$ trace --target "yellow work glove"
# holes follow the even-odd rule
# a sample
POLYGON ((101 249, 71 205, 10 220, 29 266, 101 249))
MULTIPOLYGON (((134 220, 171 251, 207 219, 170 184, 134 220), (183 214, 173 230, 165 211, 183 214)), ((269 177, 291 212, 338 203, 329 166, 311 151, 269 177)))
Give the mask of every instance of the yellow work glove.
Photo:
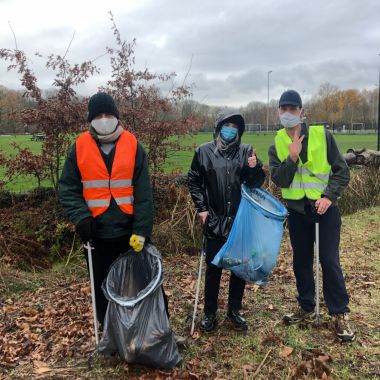
POLYGON ((139 252, 143 249, 145 241, 145 237, 139 235, 133 234, 130 239, 129 243, 135 252, 139 252))

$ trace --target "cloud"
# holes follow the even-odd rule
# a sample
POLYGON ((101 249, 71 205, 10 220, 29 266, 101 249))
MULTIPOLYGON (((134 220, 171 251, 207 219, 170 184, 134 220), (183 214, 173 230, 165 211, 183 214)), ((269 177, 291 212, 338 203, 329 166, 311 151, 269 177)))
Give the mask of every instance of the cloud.
MULTIPOLYGON (((195 83, 194 99, 212 104, 242 105, 254 100, 267 101, 267 71, 272 70, 270 77, 270 97, 278 97, 285 88, 295 88, 309 96, 317 91, 321 83, 328 81, 342 88, 372 88, 378 78, 380 44, 380 2, 376 0, 305 1, 285 0, 250 1, 244 0, 237 2, 222 0, 184 2, 172 0, 121 1, 111 0, 105 3, 65 1, 65 6, 58 7, 51 2, 39 1, 28 3, 15 0, 0 2, 0 47, 13 47, 13 38, 6 20, 11 19, 20 47, 31 53, 38 50, 42 53, 64 53, 75 29, 76 34, 68 55, 71 62, 79 62, 99 56, 104 52, 105 46, 115 46, 108 10, 112 10, 123 38, 129 41, 136 37, 136 63, 138 67, 146 67, 156 72, 177 72, 179 84, 191 66, 188 82, 195 83), (19 12, 22 3, 25 12, 19 12)), ((101 76, 91 79, 83 89, 92 92, 109 76, 109 62, 104 56, 96 62, 102 70, 101 76)), ((12 87, 16 86, 15 75, 7 75, 0 64, 1 84, 12 87)), ((49 73, 36 62, 36 71, 44 79, 40 82, 49 84, 49 73)))

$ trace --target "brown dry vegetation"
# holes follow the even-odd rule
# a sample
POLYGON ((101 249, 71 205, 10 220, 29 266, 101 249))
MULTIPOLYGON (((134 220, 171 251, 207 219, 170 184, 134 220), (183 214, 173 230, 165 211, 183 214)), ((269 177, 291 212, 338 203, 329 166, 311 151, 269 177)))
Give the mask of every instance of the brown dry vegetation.
MULTIPOLYGON (((380 290, 380 208, 376 207, 345 217, 343 221, 341 252, 342 263, 351 297, 352 324, 357 333, 357 340, 351 344, 340 344, 328 327, 328 315, 323 307, 322 327, 317 329, 309 325, 285 327, 281 322, 281 315, 295 304, 295 285, 291 267, 291 253, 288 237, 285 236, 279 260, 271 280, 263 290, 249 284, 245 294, 243 311, 251 326, 246 336, 232 330, 224 318, 226 305, 227 275, 223 276, 220 301, 219 327, 215 333, 201 334, 197 331, 187 347, 182 350, 183 364, 175 371, 160 371, 98 358, 92 371, 87 371, 87 359, 93 345, 89 288, 83 261, 79 253, 75 253, 69 265, 38 273, 24 272, 2 265, 0 273, 1 308, 0 315, 0 363, 2 377, 10 379, 108 379, 265 379, 374 379, 380 376, 379 356, 380 334, 379 310, 380 290)), ((186 319, 191 312, 195 288, 198 260, 195 256, 167 253, 164 257, 165 283, 170 302, 171 320, 174 331, 181 335, 189 335, 190 324, 186 319)), ((201 298, 199 313, 200 317, 202 304, 201 298)))

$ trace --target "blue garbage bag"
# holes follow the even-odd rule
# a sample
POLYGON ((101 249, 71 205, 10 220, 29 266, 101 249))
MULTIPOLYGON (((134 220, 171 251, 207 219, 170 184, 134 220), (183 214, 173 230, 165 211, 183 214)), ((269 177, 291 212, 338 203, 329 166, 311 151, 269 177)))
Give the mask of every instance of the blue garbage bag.
POLYGON ((287 209, 280 201, 271 194, 265 190, 260 188, 250 188, 243 184, 241 189, 242 197, 239 208, 227 241, 217 254, 212 262, 215 265, 232 271, 235 275, 244 280, 250 282, 254 282, 261 286, 265 285, 268 279, 270 273, 275 266, 280 247, 283 234, 283 222, 287 215, 287 209))

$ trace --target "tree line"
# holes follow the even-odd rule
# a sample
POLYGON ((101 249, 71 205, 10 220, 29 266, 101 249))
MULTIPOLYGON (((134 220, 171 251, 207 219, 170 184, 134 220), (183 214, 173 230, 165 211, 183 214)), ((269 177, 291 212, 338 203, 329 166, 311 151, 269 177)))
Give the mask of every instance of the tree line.
MULTIPOLYGON (((377 129, 378 89, 366 90, 350 89, 342 90, 327 81, 321 85, 318 92, 308 100, 304 102, 306 120, 309 124, 320 122, 338 129, 345 125, 348 131, 354 124, 363 124, 366 129, 377 129)), ((12 90, 0 85, 0 134, 10 134, 33 133, 38 131, 39 126, 35 124, 28 124, 14 116, 21 110, 34 107, 36 103, 28 97, 23 96, 23 91, 12 90)), ((212 130, 216 114, 224 106, 211 106, 197 102, 191 98, 190 88, 187 87, 183 97, 177 99, 172 105, 170 112, 182 118, 198 118, 197 129, 212 130)), ((267 103, 258 101, 253 101, 239 108, 248 124, 259 124, 265 128, 267 121, 267 103)), ((278 104, 278 99, 272 99, 269 103, 269 115, 268 124, 273 127, 278 124, 277 112, 278 104)), ((137 82, 141 81, 147 77, 148 71, 134 71, 132 81, 137 82)), ((160 76, 154 74, 150 81, 157 79, 164 81, 172 80, 176 75, 160 76)), ((149 89, 145 89, 151 94, 155 94, 156 100, 162 96, 157 86, 153 86, 149 89)), ((128 98, 142 95, 137 93, 133 94, 134 88, 127 83, 122 87, 129 90, 128 98)), ((52 97, 57 93, 56 89, 41 91, 44 98, 52 97)), ((132 116, 129 121, 133 123, 133 128, 139 128, 136 117, 132 116)), ((122 101, 125 94, 116 94, 114 89, 112 92, 122 101)), ((108 83, 117 86, 116 79, 108 83)), ((149 112, 147 103, 143 110, 149 112)), ((128 63, 119 61, 119 65, 124 65, 128 63)), ((134 48, 135 40, 129 47, 134 48)), ((174 116, 167 113, 170 120, 174 116)), ((151 100, 150 107, 156 103, 151 100)), ((130 55, 127 59, 133 58, 130 55)))
MULTIPOLYGON (((366 90, 350 89, 342 90, 331 83, 327 82, 320 85, 318 93, 314 94, 311 98, 304 102, 306 120, 307 124, 322 123, 336 129, 342 128, 343 124, 349 130, 353 124, 364 124, 366 129, 377 129, 377 123, 378 89, 374 87, 372 90, 366 90)), ((264 130, 267 122, 267 102, 253 101, 238 109, 244 116, 247 124, 260 124, 264 130)), ((202 104, 190 99, 185 101, 182 107, 182 112, 186 114, 196 113, 208 121, 202 126, 209 131, 213 128, 213 123, 216 114, 221 107, 210 106, 202 104)), ((277 127, 279 122, 277 114, 278 104, 278 99, 271 99, 268 106, 269 112, 268 124, 271 128, 277 127)))
MULTIPOLYGON (((350 89, 342 90, 331 83, 327 82, 320 85, 319 91, 304 103, 306 120, 309 124, 316 123, 324 123, 338 129, 345 125, 348 131, 354 124, 363 124, 366 129, 377 129, 378 89, 366 90, 350 89)), ((15 116, 20 110, 33 107, 35 103, 28 97, 23 96, 23 92, 9 89, 0 85, 0 134, 32 133, 38 131, 39 125, 24 123, 15 116)), ((200 103, 192 99, 189 87, 182 86, 182 90, 186 89, 182 97, 177 97, 172 105, 170 112, 182 118, 198 118, 197 129, 212 130, 216 114, 223 106, 211 106, 200 103)), ((265 128, 267 121, 267 102, 253 101, 239 108, 240 112, 244 115, 246 122, 250 124, 259 124, 265 128)), ((164 82, 174 79, 175 74, 165 75, 150 74, 147 69, 143 71, 134 71, 131 82, 140 82, 148 78, 150 82, 158 79, 164 82)), ((278 105, 278 99, 271 99, 268 106, 269 112, 268 124, 272 127, 278 125, 277 109, 278 105)), ((122 86, 125 92, 116 94, 115 90, 110 91, 122 102, 124 94, 130 99, 134 97, 146 98, 144 94, 134 93, 134 87, 126 83, 122 86)), ((133 49, 135 45, 135 40, 128 46, 131 50, 124 60, 118 61, 119 66, 129 65, 128 60, 132 60, 133 49)), ((145 89, 148 93, 157 99, 162 96, 158 86, 154 85, 145 89)), ((47 98, 53 96, 57 93, 57 88, 42 91, 42 97, 47 98)), ((134 129, 139 128, 136 117, 132 116, 129 121, 133 124, 134 129)), ((144 111, 149 112, 148 107, 156 104, 151 98, 151 103, 145 104, 144 111)), ((116 79, 108 83, 117 88, 116 79)), ((174 117, 167 112, 166 116, 170 119, 174 117)), ((108 53, 113 53, 111 48, 108 53)))

